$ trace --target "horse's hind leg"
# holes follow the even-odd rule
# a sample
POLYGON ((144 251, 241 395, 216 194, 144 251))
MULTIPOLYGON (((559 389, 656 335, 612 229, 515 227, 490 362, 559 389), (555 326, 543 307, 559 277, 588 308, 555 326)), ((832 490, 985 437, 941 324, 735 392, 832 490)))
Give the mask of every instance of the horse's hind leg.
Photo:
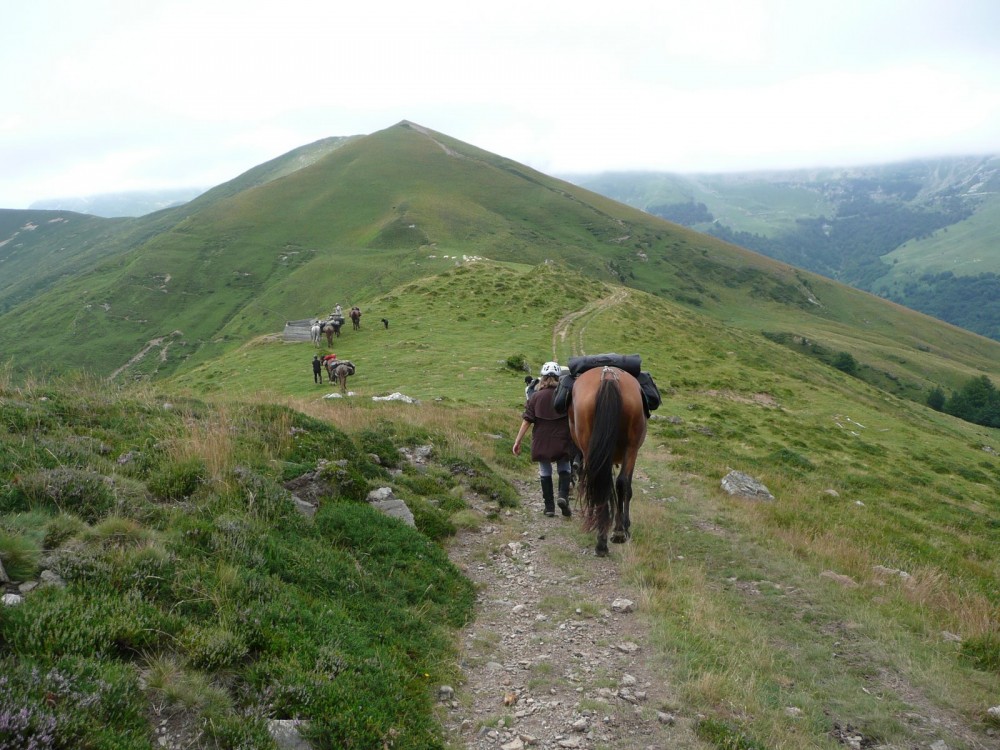
POLYGON ((606 533, 601 533, 599 532, 597 536, 597 543, 595 549, 596 556, 601 557, 605 557, 609 555, 608 541, 608 537, 606 533))
POLYGON ((632 492, 631 483, 631 478, 623 467, 615 482, 615 496, 614 501, 616 505, 615 522, 611 542, 616 543, 624 543, 630 539, 630 524, 629 509, 632 492))

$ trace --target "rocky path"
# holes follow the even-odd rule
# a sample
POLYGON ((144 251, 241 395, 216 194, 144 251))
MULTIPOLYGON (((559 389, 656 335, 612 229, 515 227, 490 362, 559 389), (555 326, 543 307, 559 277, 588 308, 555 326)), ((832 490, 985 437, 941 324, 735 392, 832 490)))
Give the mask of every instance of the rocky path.
POLYGON ((628 545, 615 546, 609 558, 594 557, 592 537, 581 535, 578 518, 545 518, 537 485, 525 484, 522 488, 522 507, 509 511, 499 521, 485 522, 478 530, 461 532, 450 548, 452 559, 479 587, 476 617, 461 634, 461 661, 464 683, 442 687, 440 710, 451 747, 477 749, 564 748, 634 750, 708 747, 694 737, 691 717, 684 715, 666 677, 670 669, 655 656, 641 609, 642 593, 629 587, 622 578, 629 564, 628 545))

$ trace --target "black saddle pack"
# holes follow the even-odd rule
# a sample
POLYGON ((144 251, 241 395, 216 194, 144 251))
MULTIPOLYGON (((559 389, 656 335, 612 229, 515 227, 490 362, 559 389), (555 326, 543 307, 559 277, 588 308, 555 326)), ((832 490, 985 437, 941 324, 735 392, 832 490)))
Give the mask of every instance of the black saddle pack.
POLYGON ((644 407, 647 417, 662 404, 662 397, 650 373, 641 370, 641 356, 637 354, 625 355, 608 353, 570 358, 569 363, 569 372, 561 377, 553 399, 553 407, 557 413, 563 414, 567 412, 572 399, 572 390, 577 376, 588 370, 598 367, 616 367, 636 377, 642 392, 644 407))

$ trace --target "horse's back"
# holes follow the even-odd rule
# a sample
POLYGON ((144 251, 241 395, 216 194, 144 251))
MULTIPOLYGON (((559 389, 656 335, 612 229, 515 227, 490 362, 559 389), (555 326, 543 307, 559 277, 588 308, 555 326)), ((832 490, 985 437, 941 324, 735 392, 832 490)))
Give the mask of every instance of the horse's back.
POLYGON ((623 370, 616 368, 597 367, 584 372, 577 376, 573 386, 570 408, 570 416, 571 430, 583 441, 588 440, 603 380, 617 382, 622 404, 621 415, 621 423, 626 435, 631 436, 631 442, 643 442, 646 431, 646 421, 643 405, 641 388, 636 378, 623 370))

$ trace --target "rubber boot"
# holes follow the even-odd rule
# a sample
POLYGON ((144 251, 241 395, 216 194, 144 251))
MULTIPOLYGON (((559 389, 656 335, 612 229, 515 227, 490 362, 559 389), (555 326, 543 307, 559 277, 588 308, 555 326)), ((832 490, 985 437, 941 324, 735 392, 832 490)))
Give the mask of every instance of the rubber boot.
POLYGON ((570 487, 572 475, 571 472, 559 472, 558 497, 558 504, 563 516, 570 517, 571 513, 569 498, 570 487))
POLYGON ((544 514, 547 516, 554 516, 555 512, 553 483, 552 476, 544 476, 539 478, 544 502, 544 514))

